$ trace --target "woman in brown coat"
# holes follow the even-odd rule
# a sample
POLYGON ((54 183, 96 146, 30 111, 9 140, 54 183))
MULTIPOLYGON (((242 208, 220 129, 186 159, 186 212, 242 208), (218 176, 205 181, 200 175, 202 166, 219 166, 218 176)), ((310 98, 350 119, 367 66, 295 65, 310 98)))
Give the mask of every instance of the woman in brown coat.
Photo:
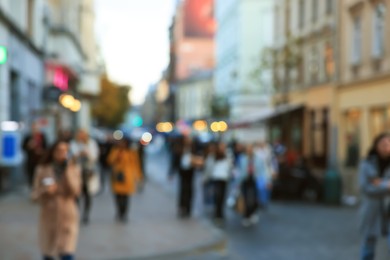
POLYGON ((76 248, 79 226, 79 215, 76 200, 80 193, 81 187, 81 176, 80 167, 73 162, 67 160, 69 147, 68 144, 62 141, 58 141, 53 145, 44 161, 37 169, 32 196, 34 200, 39 202, 41 208, 39 226, 39 234, 40 246, 43 258, 48 260, 55 259, 58 255, 63 260, 73 260, 76 248))
POLYGON ((142 177, 140 160, 138 151, 134 149, 129 149, 130 141, 126 139, 122 139, 111 151, 108 157, 108 162, 112 167, 112 187, 116 202, 117 208, 117 220, 124 222, 128 221, 127 220, 127 216, 129 200, 130 195, 134 194, 137 187, 137 183, 141 181, 142 177))

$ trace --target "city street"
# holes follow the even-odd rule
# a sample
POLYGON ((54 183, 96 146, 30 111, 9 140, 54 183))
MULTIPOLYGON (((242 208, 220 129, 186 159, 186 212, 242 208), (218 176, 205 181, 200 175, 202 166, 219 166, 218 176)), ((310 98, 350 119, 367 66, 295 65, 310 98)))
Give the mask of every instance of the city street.
MULTIPOLYGON (((147 154, 147 169, 149 180, 143 193, 135 195, 131 202, 130 222, 125 226, 115 223, 112 199, 107 189, 95 199, 90 225, 81 227, 79 247, 77 254, 78 259, 211 259, 253 260, 260 259, 292 260, 305 259, 326 260, 331 259, 358 259, 359 239, 357 228, 357 210, 353 208, 337 207, 330 207, 299 202, 274 202, 266 211, 262 211, 260 222, 257 227, 245 228, 241 226, 241 219, 229 209, 226 227, 222 230, 215 229, 206 216, 201 201, 200 178, 197 179, 195 210, 193 220, 181 221, 176 218, 176 180, 168 180, 167 175, 169 157, 166 150, 147 154)), ((0 198, 0 251, 0 259, 39 259, 39 253, 37 239, 37 230, 38 207, 27 199, 27 192, 24 187, 0 198)), ((378 248, 378 260, 387 260, 385 242, 382 240, 378 248)))
MULTIPOLYGON (((318 260, 341 259, 359 259, 359 241, 357 208, 339 207, 332 207, 302 202, 274 202, 266 211, 262 211, 259 225, 252 228, 245 228, 241 226, 241 219, 228 208, 228 218, 225 229, 228 247, 222 251, 192 256, 184 259, 246 259, 250 260, 263 259, 283 260, 314 259, 318 260)), ((161 183, 171 194, 175 194, 174 184, 166 181, 163 173, 167 160, 167 154, 163 152, 149 157, 149 161, 156 162, 149 164, 150 176, 161 183)), ((203 218, 199 180, 197 180, 196 208, 195 213, 197 217, 203 218)), ((382 239, 377 249, 378 254, 377 259, 382 260, 389 259, 387 254, 385 240, 382 239)))

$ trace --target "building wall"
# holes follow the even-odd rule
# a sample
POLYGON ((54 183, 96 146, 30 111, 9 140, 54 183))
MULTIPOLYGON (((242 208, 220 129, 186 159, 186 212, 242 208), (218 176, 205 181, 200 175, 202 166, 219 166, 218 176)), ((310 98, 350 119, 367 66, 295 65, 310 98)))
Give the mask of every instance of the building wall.
POLYGON ((28 126, 34 118, 38 117, 42 104, 41 93, 43 82, 43 63, 42 56, 36 51, 30 47, 28 41, 38 49, 42 49, 42 44, 39 40, 42 35, 44 27, 42 23, 43 17, 43 12, 39 9, 44 3, 39 0, 32 2, 30 19, 28 19, 28 1, 8 1, 4 0, 0 2, 0 7, 6 18, 12 22, 19 32, 14 31, 13 29, 5 24, 0 24, 0 45, 5 46, 8 52, 8 59, 7 63, 0 66, 0 121, 7 120, 14 120, 23 122, 28 126), (20 33, 26 36, 27 37, 21 37, 20 33))
POLYGON ((338 100, 339 116, 338 120, 340 127, 338 142, 338 153, 341 163, 346 162, 348 147, 351 140, 358 144, 360 157, 363 157, 367 152, 375 135, 382 131, 388 131, 389 127, 390 85, 390 19, 389 10, 390 0, 378 1, 367 1, 345 0, 340 2, 341 16, 340 20, 342 24, 340 34, 340 62, 341 66, 340 81, 340 85, 338 89, 338 100), (386 7, 385 14, 383 52, 378 58, 373 52, 374 36, 374 11, 377 3, 384 3, 386 7), (353 54, 352 51, 354 42, 354 17, 361 17, 361 47, 360 49, 361 59, 357 62, 352 59, 353 54))
POLYGON ((177 119, 193 120, 200 119, 206 119, 211 117, 211 103, 213 95, 213 80, 212 76, 207 78, 194 78, 187 82, 182 82, 178 88, 177 96, 178 96, 176 108, 177 119))

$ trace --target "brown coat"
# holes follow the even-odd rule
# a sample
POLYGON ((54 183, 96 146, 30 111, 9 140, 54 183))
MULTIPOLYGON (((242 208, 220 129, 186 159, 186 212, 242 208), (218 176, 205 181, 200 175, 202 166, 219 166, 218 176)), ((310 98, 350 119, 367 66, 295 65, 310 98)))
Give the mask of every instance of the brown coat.
POLYGON ((37 169, 32 196, 34 200, 38 201, 41 207, 39 226, 39 235, 40 247, 43 254, 49 256, 55 256, 59 254, 73 254, 76 249, 79 227, 79 215, 76 201, 81 189, 81 171, 79 166, 73 163, 69 163, 62 178, 56 181, 58 188, 56 192, 51 195, 47 194, 44 184, 44 178, 54 178, 55 174, 52 166, 39 166, 37 169))
POLYGON ((142 179, 140 160, 137 150, 127 149, 123 149, 113 148, 108 157, 108 163, 113 167, 112 184, 113 192, 116 194, 127 195, 132 195, 136 190, 137 183, 142 179), (120 182, 116 181, 116 176, 121 172, 124 176, 124 181, 120 182))

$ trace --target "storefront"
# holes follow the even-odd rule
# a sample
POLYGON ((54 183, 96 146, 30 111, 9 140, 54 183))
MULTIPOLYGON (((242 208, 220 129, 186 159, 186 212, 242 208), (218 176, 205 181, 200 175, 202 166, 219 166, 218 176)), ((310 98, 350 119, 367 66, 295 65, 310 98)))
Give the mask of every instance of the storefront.
POLYGON ((339 87, 337 100, 339 109, 338 124, 339 128, 338 143, 338 161, 344 181, 344 194, 350 196, 356 196, 358 192, 357 170, 360 160, 366 156, 369 150, 373 140, 378 134, 390 130, 390 79, 384 79, 382 80, 366 82, 365 83, 339 87))

